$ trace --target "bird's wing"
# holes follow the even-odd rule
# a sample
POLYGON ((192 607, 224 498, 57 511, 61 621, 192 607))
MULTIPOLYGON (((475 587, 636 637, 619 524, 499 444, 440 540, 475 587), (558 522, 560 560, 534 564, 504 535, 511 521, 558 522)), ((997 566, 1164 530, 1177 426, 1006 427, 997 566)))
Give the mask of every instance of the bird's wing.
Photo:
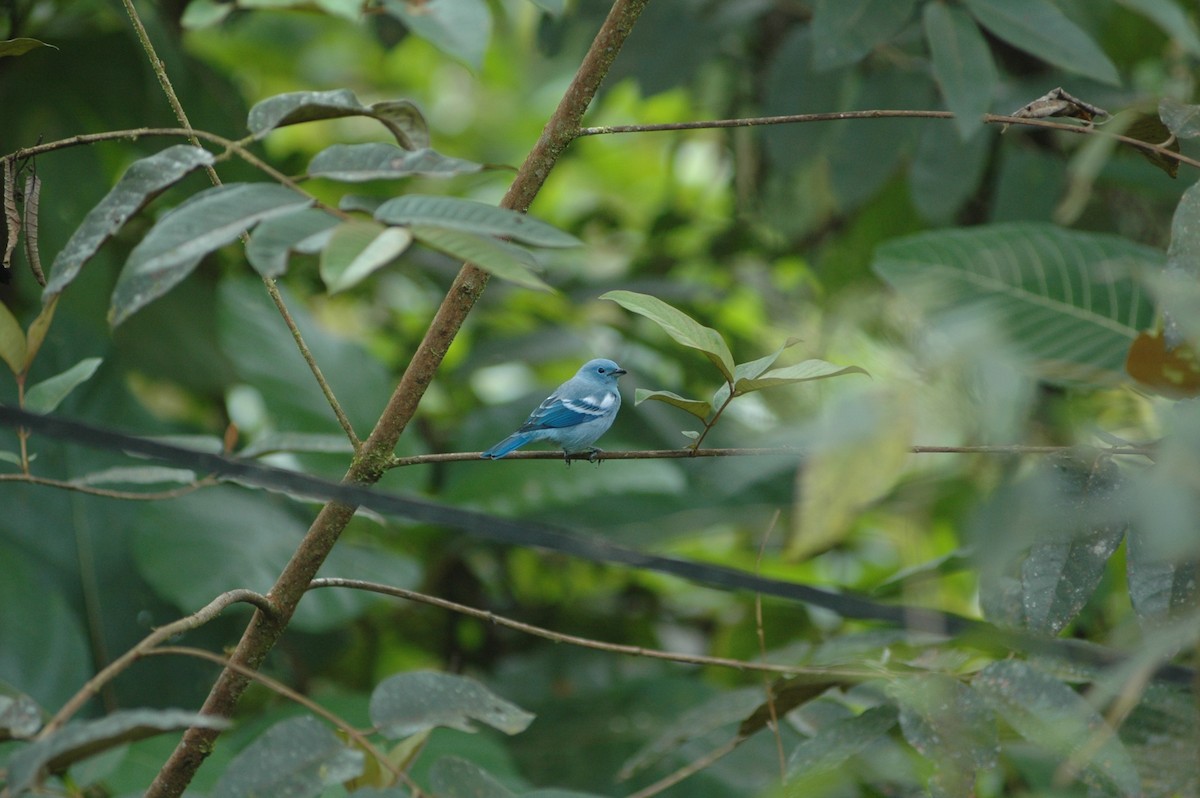
POLYGON ((532 414, 522 427, 520 431, 529 431, 538 429, 561 428, 573 426, 603 417, 610 412, 618 397, 610 391, 599 390, 586 395, 565 397, 556 392, 546 399, 532 414))

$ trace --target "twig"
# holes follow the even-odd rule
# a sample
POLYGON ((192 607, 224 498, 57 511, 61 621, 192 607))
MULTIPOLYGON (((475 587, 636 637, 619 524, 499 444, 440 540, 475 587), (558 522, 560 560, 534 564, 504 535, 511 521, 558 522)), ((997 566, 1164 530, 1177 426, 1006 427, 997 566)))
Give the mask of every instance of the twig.
POLYGON ((176 498, 187 495, 199 489, 219 484, 217 480, 207 477, 177 488, 154 492, 139 492, 112 490, 61 480, 36 476, 25 473, 0 474, 0 482, 20 482, 72 491, 100 497, 123 500, 153 501, 176 498))
POLYGON ((139 643, 106 666, 86 683, 42 728, 35 739, 44 739, 63 725, 108 683, 159 643, 185 631, 189 631, 207 623, 216 617, 226 608, 236 603, 248 603, 257 607, 260 613, 273 614, 275 609, 269 599, 262 595, 246 589, 238 589, 223 593, 197 612, 156 629, 139 643))
MULTIPOLYGON (((602 450, 593 454, 583 453, 568 455, 571 460, 596 460, 684 459, 722 457, 758 457, 762 456, 805 457, 811 452, 799 447, 750 447, 746 448, 674 449, 609 451, 602 450)), ((934 446, 914 445, 909 450, 915 454, 1008 454, 1015 455, 1038 454, 1055 454, 1074 450, 1079 447, 1011 444, 993 445, 934 446)), ((480 452, 456 452, 452 453, 437 453, 394 458, 387 463, 387 468, 440 463, 469 461, 490 462, 482 459, 480 452)), ((514 451, 501 460, 549 460, 562 461, 564 456, 561 451, 514 451)), ((1152 447, 1126 446, 1098 449, 1102 454, 1150 457, 1153 452, 1152 447)))
MULTIPOLYGON (((901 118, 954 119, 954 114, 947 111, 878 109, 857 111, 771 116, 656 124, 603 126, 582 128, 579 132, 580 137, 597 135, 751 127, 756 126, 854 120, 901 118)), ((1073 124, 1040 119, 989 114, 984 114, 982 119, 985 124, 1020 125, 1058 130, 1080 135, 1103 135, 1142 150, 1144 150, 1200 169, 1200 161, 1173 151, 1161 145, 1118 134, 1114 134, 1092 125, 1073 124)))
POLYGON ((606 652, 668 661, 691 665, 731 668, 740 671, 753 671, 785 675, 808 673, 825 675, 832 674, 853 678, 858 676, 869 677, 878 676, 877 672, 861 672, 747 661, 728 658, 678 653, 622 644, 610 643, 562 633, 518 621, 490 612, 403 588, 361 580, 331 577, 313 579, 309 589, 340 587, 366 591, 405 599, 448 610, 527 634, 553 641, 606 652))
POLYGON ((187 656, 206 660, 237 671, 247 678, 257 682, 280 695, 304 707, 311 712, 323 718, 343 732, 368 753, 383 767, 408 786, 414 798, 419 798, 425 794, 405 771, 393 764, 389 758, 362 733, 342 718, 277 680, 233 662, 227 658, 203 649, 179 646, 164 646, 146 652, 147 656, 170 655, 187 656))

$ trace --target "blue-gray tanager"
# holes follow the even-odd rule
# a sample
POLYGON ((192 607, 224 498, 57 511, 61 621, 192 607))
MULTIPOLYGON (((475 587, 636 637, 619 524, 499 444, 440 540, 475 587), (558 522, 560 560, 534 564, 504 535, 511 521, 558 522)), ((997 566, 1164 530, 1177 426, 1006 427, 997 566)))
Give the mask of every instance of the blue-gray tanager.
POLYGON ((609 429, 621 405, 617 379, 627 372, 609 359, 593 359, 584 364, 573 377, 561 385, 537 407, 517 431, 482 453, 481 457, 489 459, 500 458, 532 441, 549 440, 559 444, 566 455, 584 451, 594 453, 600 450, 590 446, 609 429))

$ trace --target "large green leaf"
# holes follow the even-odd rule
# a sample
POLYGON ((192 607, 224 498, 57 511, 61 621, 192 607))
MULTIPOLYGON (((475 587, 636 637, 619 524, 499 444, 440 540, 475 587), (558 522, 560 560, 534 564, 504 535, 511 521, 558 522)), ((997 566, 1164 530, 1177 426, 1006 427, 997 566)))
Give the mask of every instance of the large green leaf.
POLYGON ((817 0, 811 25, 815 44, 813 52, 813 67, 820 71, 856 63, 877 46, 891 38, 908 21, 916 0, 817 0))
POLYGON ((1051 225, 1016 223, 966 229, 927 232, 888 242, 876 251, 873 266, 878 275, 904 295, 932 310, 964 310, 984 315, 1034 360, 1040 377, 1051 381, 1111 385, 1124 383, 1124 357, 1135 336, 1153 323, 1153 308, 1130 274, 1162 267, 1163 253, 1115 236, 1064 230, 1051 225))
POLYGON ((817 734, 799 745, 792 753, 788 761, 788 774, 810 774, 835 768, 852 756, 864 750, 897 724, 898 714, 895 707, 884 705, 869 709, 859 715, 833 722, 818 730, 817 734))
POLYGON ((26 359, 26 336, 18 321, 4 304, 0 301, 0 357, 15 375, 24 371, 26 359))
POLYGON ((1120 80, 1116 67, 1095 41, 1048 0, 965 0, 965 4, 978 22, 999 38, 1055 66, 1113 85, 1118 85, 1120 80))
POLYGON ((38 383, 29 388, 26 394, 25 409, 37 413, 50 413, 77 387, 93 375, 102 362, 102 358, 86 358, 65 371, 38 383))
POLYGON ((259 183, 255 184, 230 184, 207 189, 164 215, 131 254, 114 288, 109 316, 110 324, 117 325, 139 309, 163 294, 187 276, 205 255, 233 241, 256 223, 306 207, 313 202, 309 198, 281 185, 259 183))
POLYGON ((71 723, 53 734, 15 752, 8 763, 7 786, 12 795, 20 794, 33 785, 41 772, 60 770, 73 763, 126 743, 162 733, 190 728, 225 729, 229 724, 229 720, 216 716, 175 709, 135 709, 119 711, 101 719, 71 723))
POLYGON ((581 242, 574 236, 528 215, 480 202, 443 196, 405 195, 385 202, 374 211, 375 219, 390 225, 421 225, 510 238, 531 245, 545 247, 577 247, 581 242))
POLYGON ((474 731, 473 721, 478 721, 511 735, 523 731, 534 720, 534 715, 496 695, 479 682, 468 677, 432 671, 416 671, 393 676, 378 684, 371 696, 370 713, 372 722, 383 735, 394 739, 406 737, 431 728, 443 727, 474 731))
POLYGON ((314 156, 308 168, 308 175, 347 182, 360 182, 384 179, 396 179, 419 175, 435 177, 446 177, 477 172, 483 168, 480 164, 440 154, 431 149, 408 150, 390 143, 332 144, 314 156))
POLYGON ((398 19, 415 34, 425 39, 450 56, 457 58, 476 69, 480 68, 492 32, 492 18, 487 3, 481 0, 383 0, 383 8, 386 13, 398 19))
POLYGON ((211 165, 214 161, 213 155, 204 149, 189 145, 175 145, 149 157, 134 162, 110 191, 87 215, 54 260, 46 287, 43 292, 43 302, 59 293, 73 281, 86 261, 94 255, 98 248, 154 197, 196 169, 211 165))
POLYGON ((326 726, 311 716, 300 716, 279 722, 235 757, 221 777, 212 793, 213 798, 257 798, 265 796, 287 796, 291 798, 313 798, 323 793, 326 788, 357 777, 363 772, 364 756, 362 751, 347 746, 326 726))
POLYGON ((32 50, 44 47, 59 48, 36 39, 25 37, 20 37, 11 39, 0 41, 0 57, 13 57, 22 55, 32 50))
POLYGON ((923 18, 925 35, 931 54, 933 71, 949 109, 955 114, 955 124, 963 141, 972 138, 982 126, 982 115, 989 111, 997 83, 997 73, 988 44, 969 14, 957 7, 939 3, 930 3, 925 5, 923 18))
POLYGON ((339 219, 325 211, 312 208, 302 208, 293 212, 263 221, 255 230, 246 249, 247 258, 255 269, 265 277, 276 277, 286 272, 290 255, 294 251, 306 251, 319 250, 327 241, 333 230, 339 223, 339 219))
POLYGON ((1196 561, 1176 560, 1155 556, 1152 544, 1148 545, 1145 534, 1135 526, 1128 533, 1126 564, 1130 602, 1143 625, 1150 627, 1160 626, 1194 609, 1200 589, 1200 566, 1196 561))
POLYGON ((351 220, 340 225, 333 233, 321 256, 320 274, 331 294, 353 287, 374 272, 390 263, 408 248, 414 237, 408 229, 397 227, 387 227, 367 220, 351 220))
POLYGON ((693 318, 655 297, 625 290, 614 290, 604 294, 599 298, 614 301, 626 309, 650 319, 680 344, 704 352, 727 380, 734 380, 735 365, 730 349, 721 334, 716 330, 702 325, 693 318))
POLYGON ((895 680, 888 685, 888 692, 895 697, 900 708, 899 721, 905 739, 933 765, 934 771, 929 785, 934 798, 953 798, 973 793, 977 771, 994 767, 999 753, 999 739, 991 711, 980 695, 954 677, 939 673, 928 673, 895 680))
POLYGON ((409 100, 384 101, 368 106, 362 105, 352 91, 345 89, 340 90, 293 92, 274 96, 261 101, 249 111, 248 126, 256 138, 261 138, 275 128, 314 121, 352 116, 362 116, 377 119, 390 130, 400 146, 411 151, 429 147, 429 136, 427 124, 419 108, 409 100))
POLYGON ((534 270, 537 265, 532 256, 524 249, 492 237, 463 231, 423 225, 413 225, 410 230, 419 242, 459 259, 473 264, 501 278, 528 288, 550 291, 550 287, 538 277, 534 270))
POLYGON ((703 420, 707 418, 712 409, 712 405, 708 401, 689 399, 667 391, 651 391, 646 389, 638 388, 635 393, 635 405, 648 400, 660 401, 683 410, 703 420))
POLYGON ((1086 700, 1064 683, 1022 661, 1006 660, 993 663, 978 674, 972 684, 1017 733, 1046 752, 1061 758, 1080 756, 1084 780, 1092 786, 1107 791, 1116 790, 1119 795, 1141 795, 1141 787, 1137 771, 1128 752, 1099 714, 1086 700))
POLYGON ((869 374, 859 366, 839 366, 820 359, 810 359, 800 363, 770 370, 757 377, 737 379, 734 385, 735 392, 742 394, 776 386, 829 378, 854 373, 869 374))

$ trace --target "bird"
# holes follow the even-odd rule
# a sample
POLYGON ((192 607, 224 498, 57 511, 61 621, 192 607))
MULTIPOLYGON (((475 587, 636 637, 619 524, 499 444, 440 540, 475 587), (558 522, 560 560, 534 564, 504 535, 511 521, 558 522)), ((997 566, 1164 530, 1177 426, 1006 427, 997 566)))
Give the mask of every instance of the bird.
POLYGON ((553 441, 562 447, 566 464, 570 467, 570 454, 588 451, 592 460, 600 450, 591 445, 609 429, 621 405, 621 398, 618 388, 618 377, 628 373, 612 360, 600 358, 585 362, 573 377, 562 384, 537 407, 519 429, 481 454, 483 459, 499 459, 530 442, 541 440, 553 441))

